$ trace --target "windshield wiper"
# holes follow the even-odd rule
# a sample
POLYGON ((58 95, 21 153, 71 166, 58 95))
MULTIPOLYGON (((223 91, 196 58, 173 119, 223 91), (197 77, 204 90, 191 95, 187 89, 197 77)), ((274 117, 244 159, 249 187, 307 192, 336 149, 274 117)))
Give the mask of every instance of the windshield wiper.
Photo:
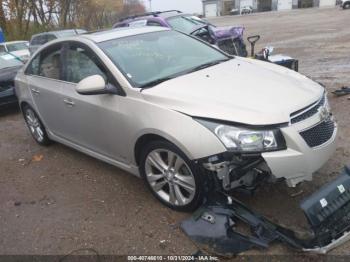
POLYGON ((141 89, 141 91, 144 89, 153 87, 159 84, 172 79, 175 77, 163 77, 165 78, 160 78, 149 82, 138 87, 142 88, 141 89))
POLYGON ((210 67, 221 63, 230 60, 230 58, 226 58, 224 59, 216 60, 200 65, 193 68, 186 72, 189 73, 194 72, 210 67))

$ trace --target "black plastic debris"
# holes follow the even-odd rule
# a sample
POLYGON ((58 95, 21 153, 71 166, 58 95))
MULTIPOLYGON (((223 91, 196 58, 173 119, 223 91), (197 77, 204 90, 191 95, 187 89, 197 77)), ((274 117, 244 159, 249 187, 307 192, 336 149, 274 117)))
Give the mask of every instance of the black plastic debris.
POLYGON ((350 239, 350 171, 346 166, 344 170, 337 179, 329 183, 306 199, 302 201, 301 207, 309 222, 313 234, 307 238, 300 239, 295 232, 270 221, 266 218, 250 209, 238 200, 219 192, 212 193, 204 204, 194 213, 192 217, 182 222, 181 226, 183 230, 201 249, 221 256, 230 257, 253 248, 267 248, 271 242, 282 242, 297 250, 310 251, 317 253, 324 253, 350 239), (244 232, 244 228, 249 229, 244 232))
POLYGON ((332 92, 334 95, 339 96, 349 95, 350 93, 350 87, 344 87, 346 86, 342 87, 341 88, 336 90, 332 92))

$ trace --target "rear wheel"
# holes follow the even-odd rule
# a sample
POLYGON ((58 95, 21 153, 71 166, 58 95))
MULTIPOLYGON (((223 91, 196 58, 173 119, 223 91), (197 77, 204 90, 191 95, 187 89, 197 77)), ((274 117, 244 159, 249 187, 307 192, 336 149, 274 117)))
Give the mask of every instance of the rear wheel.
POLYGON ((31 134, 36 142, 41 145, 46 145, 50 144, 51 140, 48 137, 44 126, 40 120, 38 116, 32 108, 26 105, 23 108, 23 114, 27 125, 31 134))
POLYGON ((350 9, 350 3, 348 3, 350 2, 346 3, 343 5, 343 9, 350 9))
POLYGON ((177 211, 192 211, 197 208, 202 201, 203 195, 203 186, 201 174, 198 172, 198 168, 190 161, 182 151, 172 144, 166 141, 154 141, 147 145, 144 149, 141 155, 140 168, 140 172, 146 184, 156 198, 165 205, 177 211))

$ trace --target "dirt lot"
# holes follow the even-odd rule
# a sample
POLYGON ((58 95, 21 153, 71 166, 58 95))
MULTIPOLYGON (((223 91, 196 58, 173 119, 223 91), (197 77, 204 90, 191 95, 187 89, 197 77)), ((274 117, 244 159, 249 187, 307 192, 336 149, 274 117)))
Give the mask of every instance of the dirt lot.
MULTIPOLYGON (((46 148, 38 146, 30 136, 20 113, 14 109, 0 115, 0 254, 66 254, 78 248, 93 248, 101 254, 193 254, 197 249, 178 228, 178 223, 189 214, 175 213, 164 207, 155 200, 144 186, 141 180, 114 167, 89 157, 59 144, 55 144, 46 148)), ((224 17, 211 20, 216 25, 245 25, 247 35, 259 33, 263 36, 257 48, 273 44, 277 53, 284 53, 300 59, 300 72, 324 83, 330 91, 341 86, 350 84, 350 27, 345 25, 349 20, 350 12, 337 9, 311 9, 287 12, 256 14, 243 17, 224 17)), ((314 181, 301 184, 295 189, 287 188, 283 183, 262 188, 254 198, 243 196, 239 197, 267 216, 277 218, 278 222, 302 228, 305 223, 302 213, 298 209, 299 201, 326 182, 335 177, 344 164, 350 163, 350 119, 349 114, 350 102, 346 97, 336 98, 330 96, 330 102, 339 124, 339 141, 337 151, 330 161, 314 176, 314 181), (298 192, 302 193, 296 197, 290 196, 298 192)), ((281 245, 276 244, 266 251, 253 251, 249 253, 268 254, 293 254, 291 250, 281 245)), ((350 254, 349 243, 331 252, 333 254, 350 254)))

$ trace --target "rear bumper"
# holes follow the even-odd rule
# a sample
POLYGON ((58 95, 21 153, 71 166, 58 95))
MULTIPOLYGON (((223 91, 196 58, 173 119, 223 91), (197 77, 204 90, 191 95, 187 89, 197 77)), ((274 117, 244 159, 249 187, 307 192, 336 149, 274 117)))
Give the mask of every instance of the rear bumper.
POLYGON ((324 143, 318 146, 310 147, 301 135, 300 132, 314 126, 321 124, 324 120, 318 114, 308 119, 301 122, 281 129, 287 144, 287 150, 263 153, 262 156, 271 170, 272 174, 277 178, 285 178, 288 185, 293 187, 300 182, 305 180, 309 181, 312 180, 312 174, 319 169, 325 164, 335 151, 336 147, 337 125, 334 121, 334 129, 330 138, 324 143))

